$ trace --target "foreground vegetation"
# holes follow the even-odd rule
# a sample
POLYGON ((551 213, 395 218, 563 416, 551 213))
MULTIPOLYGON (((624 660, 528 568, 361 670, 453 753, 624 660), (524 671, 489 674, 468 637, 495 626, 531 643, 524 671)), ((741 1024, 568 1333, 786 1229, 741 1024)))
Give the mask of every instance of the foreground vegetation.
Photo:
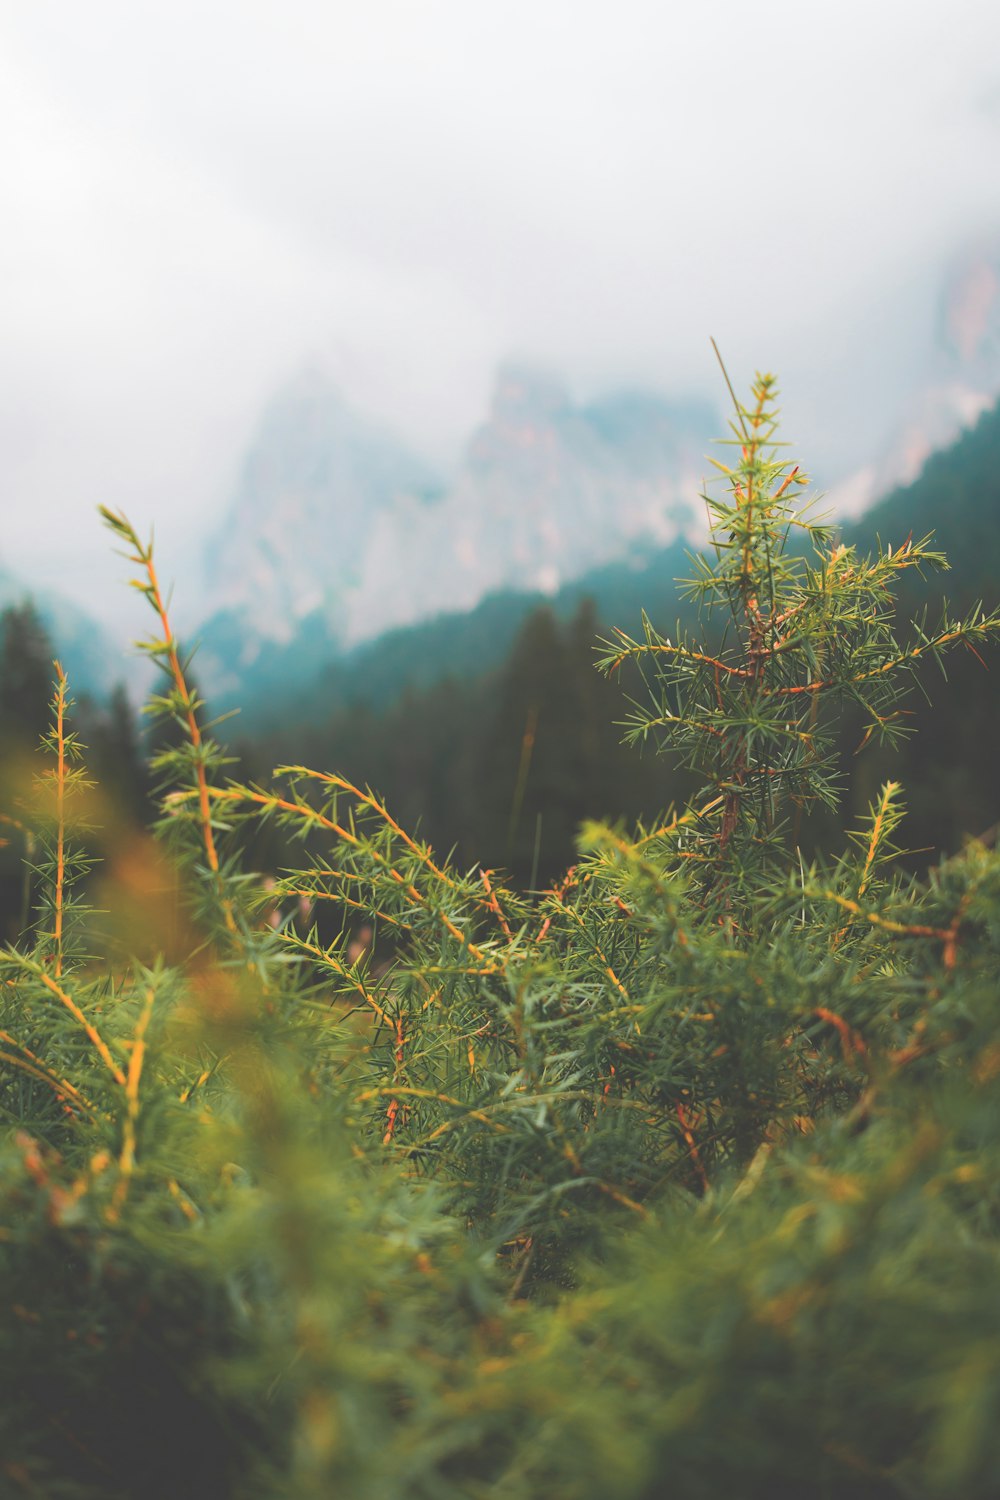
POLYGON ((1000 1005, 1000 858, 976 844, 918 884, 894 860, 904 806, 900 787, 886 783, 845 851, 808 864, 798 850, 801 818, 837 798, 837 732, 844 711, 862 715, 870 738, 890 746, 904 734, 903 694, 925 662, 996 637, 1000 618, 977 607, 895 639, 892 592, 901 576, 942 563, 926 539, 863 559, 803 513, 804 478, 775 449, 774 382, 763 376, 735 421, 722 498, 710 498, 717 548, 689 588, 729 623, 717 649, 647 630, 606 643, 605 671, 636 663, 647 686, 629 734, 671 752, 701 788, 688 805, 644 828, 584 827, 577 864, 542 896, 519 894, 492 870, 456 868, 408 833, 374 793, 333 773, 286 766, 269 785, 229 782, 172 638, 152 555, 121 516, 105 517, 133 560, 157 625, 147 648, 166 673, 156 709, 182 732, 157 759, 163 794, 156 841, 110 850, 99 916, 82 909, 80 833, 102 813, 71 731, 66 682, 59 673, 33 815, 39 903, 32 926, 1 954, 0 1103, 8 1126, 0 1169, 4 1281, 0 1471, 10 1494, 79 1497, 447 1497, 994 1496, 1000 1489, 1000 1005), (238 853, 262 819, 302 842, 301 866, 265 890, 238 853))

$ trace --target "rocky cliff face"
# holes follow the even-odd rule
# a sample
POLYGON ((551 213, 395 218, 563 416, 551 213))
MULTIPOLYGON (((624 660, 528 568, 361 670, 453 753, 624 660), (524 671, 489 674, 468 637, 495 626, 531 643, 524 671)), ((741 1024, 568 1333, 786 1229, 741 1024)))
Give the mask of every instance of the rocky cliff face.
POLYGON ((952 264, 944 280, 937 315, 933 349, 921 392, 895 443, 895 471, 880 474, 880 490, 915 480, 930 454, 952 443, 962 430, 972 425, 993 403, 1000 392, 1000 239, 971 245, 952 264))
POLYGON ((931 454, 950 445, 1000 397, 1000 239, 992 238, 967 246, 943 275, 937 310, 930 330, 926 355, 916 370, 900 416, 887 433, 880 452, 830 493, 839 515, 857 515, 895 487, 914 483, 931 454))
POLYGON ((206 549, 205 570, 213 601, 225 611, 245 612, 255 634, 280 643, 292 640, 302 620, 318 612, 335 638, 349 631, 350 598, 362 584, 373 527, 382 516, 425 507, 438 494, 439 480, 429 465, 397 439, 354 413, 322 371, 310 368, 281 390, 265 411, 245 458, 227 518, 206 549))
POLYGON ((719 424, 715 413, 698 402, 672 404, 646 393, 624 393, 582 406, 556 377, 510 365, 499 373, 489 416, 468 442, 456 473, 446 479, 398 440, 355 414, 320 371, 307 371, 282 391, 265 413, 242 471, 229 516, 207 552, 206 571, 212 598, 222 609, 205 627, 200 669, 206 681, 227 688, 266 652, 301 644, 305 657, 342 648, 447 609, 469 608, 498 587, 552 591, 561 583, 640 544, 663 546, 683 532, 693 540, 700 534, 699 486, 706 452, 719 424))
MULTIPOLYGON (((466 611, 500 588, 548 593, 602 564, 668 545, 681 535, 696 546, 704 534, 704 515, 698 496, 712 442, 724 429, 719 415, 699 401, 671 402, 648 392, 623 392, 581 404, 556 374, 509 364, 497 376, 489 412, 468 441, 453 472, 444 475, 403 441, 359 415, 320 369, 306 370, 279 392, 262 417, 239 477, 227 519, 205 554, 206 589, 218 612, 202 628, 201 676, 215 692, 234 692, 256 675, 305 675, 337 652, 444 611, 466 611)), ((914 480, 930 453, 949 444, 1000 395, 1000 240, 970 247, 943 278, 939 307, 905 391, 887 399, 885 439, 874 454, 846 453, 828 500, 842 518, 858 514, 888 490, 914 480)))

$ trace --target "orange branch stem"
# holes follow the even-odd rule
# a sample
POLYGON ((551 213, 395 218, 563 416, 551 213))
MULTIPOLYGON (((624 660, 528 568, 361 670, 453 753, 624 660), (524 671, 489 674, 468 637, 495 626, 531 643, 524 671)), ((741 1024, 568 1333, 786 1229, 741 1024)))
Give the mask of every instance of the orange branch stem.
POLYGON ((208 783, 203 758, 203 740, 194 707, 194 702, 179 659, 151 550, 138 547, 139 559, 147 572, 151 601, 159 619, 170 676, 183 706, 187 729, 192 747, 203 844, 208 865, 216 883, 227 929, 235 934, 236 928, 231 901, 223 894, 218 853, 212 825, 208 783))
POLYGON ((513 935, 499 904, 498 899, 490 881, 491 871, 481 869, 480 874, 488 899, 485 905, 497 918, 508 942, 513 942, 513 935))
POLYGON ((54 971, 57 978, 62 976, 63 960, 62 944, 63 936, 65 873, 65 813, 66 767, 65 718, 67 678, 60 663, 57 659, 54 663, 57 678, 56 701, 56 731, 57 753, 56 794, 57 838, 53 934, 55 953, 54 971))

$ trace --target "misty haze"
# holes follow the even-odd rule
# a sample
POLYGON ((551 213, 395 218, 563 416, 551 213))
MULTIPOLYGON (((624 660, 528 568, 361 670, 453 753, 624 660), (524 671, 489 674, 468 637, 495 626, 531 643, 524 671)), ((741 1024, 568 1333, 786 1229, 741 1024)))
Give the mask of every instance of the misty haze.
POLYGON ((657 0, 33 0, 0 5, 0 1053, 0 1500, 662 1500, 994 1500, 1000 1492, 1000 777, 1000 7, 985 0, 665 5, 657 0))

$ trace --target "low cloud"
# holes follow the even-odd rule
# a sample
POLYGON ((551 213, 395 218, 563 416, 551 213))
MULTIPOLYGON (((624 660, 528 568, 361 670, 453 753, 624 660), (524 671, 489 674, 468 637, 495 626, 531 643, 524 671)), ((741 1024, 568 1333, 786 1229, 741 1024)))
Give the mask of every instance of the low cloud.
POLYGON ((677 14, 659 3, 485 3, 218 3, 32 0, 1 22, 0 131, 13 146, 0 169, 9 230, 0 249, 0 475, 6 496, 0 559, 83 597, 120 574, 92 515, 99 500, 157 525, 172 565, 223 505, 257 409, 291 368, 319 356, 363 405, 445 460, 483 408, 494 364, 510 352, 563 367, 579 389, 643 381, 673 392, 719 393, 707 335, 717 335, 741 383, 757 363, 781 369, 799 436, 819 442, 821 462, 835 461, 831 429, 874 422, 875 403, 901 400, 916 348, 931 337, 936 277, 954 247, 997 224, 994 118, 981 102, 995 94, 1000 14, 991 3, 927 4, 719 5, 677 14))

